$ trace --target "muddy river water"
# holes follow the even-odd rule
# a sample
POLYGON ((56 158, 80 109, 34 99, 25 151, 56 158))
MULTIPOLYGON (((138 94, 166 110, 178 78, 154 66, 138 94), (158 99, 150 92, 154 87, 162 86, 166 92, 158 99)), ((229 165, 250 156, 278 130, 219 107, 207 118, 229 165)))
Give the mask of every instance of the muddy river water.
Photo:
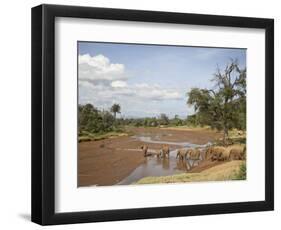
POLYGON ((189 171, 191 168, 196 166, 202 159, 202 155, 200 160, 194 161, 190 160, 182 161, 176 158, 177 150, 180 148, 193 148, 197 147, 202 149, 211 144, 211 142, 201 145, 191 143, 187 142, 177 142, 161 141, 157 136, 153 139, 149 136, 133 136, 134 139, 147 143, 164 144, 168 144, 170 147, 170 158, 158 158, 153 154, 155 150, 149 150, 147 151, 153 155, 146 157, 145 162, 138 167, 128 176, 118 183, 120 185, 126 185, 131 184, 139 180, 144 177, 153 176, 165 176, 177 174, 189 171))

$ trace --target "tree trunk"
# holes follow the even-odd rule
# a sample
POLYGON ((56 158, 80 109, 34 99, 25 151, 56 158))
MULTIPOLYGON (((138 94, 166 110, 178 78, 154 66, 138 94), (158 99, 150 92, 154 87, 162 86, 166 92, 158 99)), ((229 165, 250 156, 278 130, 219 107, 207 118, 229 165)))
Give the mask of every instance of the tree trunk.
POLYGON ((226 142, 228 138, 228 130, 225 126, 224 128, 223 139, 223 144, 226 145, 227 143, 226 142))

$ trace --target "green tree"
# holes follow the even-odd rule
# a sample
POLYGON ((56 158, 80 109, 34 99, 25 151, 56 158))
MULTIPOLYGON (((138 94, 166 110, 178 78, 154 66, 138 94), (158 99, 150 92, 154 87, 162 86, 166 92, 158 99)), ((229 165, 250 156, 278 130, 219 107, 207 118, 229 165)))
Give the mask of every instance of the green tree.
POLYGON ((171 121, 172 124, 176 126, 180 126, 183 125, 183 121, 180 119, 179 115, 175 115, 175 116, 171 121))
POLYGON ((161 114, 160 115, 160 124, 163 125, 168 125, 169 123, 169 119, 167 115, 163 113, 161 114))
POLYGON ((85 105, 79 105, 78 108, 78 113, 79 131, 79 135, 83 133, 83 132, 96 133, 101 133, 109 131, 111 131, 115 128, 114 125, 115 118, 114 117, 109 111, 100 111, 91 104, 87 104, 85 105))
POLYGON ((103 124, 103 129, 107 131, 111 131, 114 124, 115 119, 113 115, 109 112, 108 111, 104 111, 101 113, 103 124))
POLYGON ((113 104, 111 108, 111 111, 114 115, 115 120, 116 118, 116 113, 120 113, 121 109, 120 105, 118 104, 113 104))
POLYGON ((190 126, 198 126, 199 124, 198 119, 198 115, 196 114, 191 115, 187 116, 186 120, 186 124, 190 126))
POLYGON ((232 60, 230 64, 227 65, 223 72, 218 68, 212 80, 215 84, 213 89, 205 89, 193 88, 190 92, 186 93, 188 97, 187 104, 193 105, 196 112, 196 118, 201 125, 208 125, 219 130, 223 130, 224 135, 223 139, 224 143, 228 137, 228 133, 230 129, 235 128, 246 129, 246 69, 240 69, 238 65, 237 61, 232 60))
POLYGON ((83 106, 80 105, 79 108, 79 127, 80 131, 84 130, 89 132, 96 131, 97 129, 97 125, 96 121, 99 119, 98 116, 98 111, 94 106, 90 104, 87 104, 83 106))

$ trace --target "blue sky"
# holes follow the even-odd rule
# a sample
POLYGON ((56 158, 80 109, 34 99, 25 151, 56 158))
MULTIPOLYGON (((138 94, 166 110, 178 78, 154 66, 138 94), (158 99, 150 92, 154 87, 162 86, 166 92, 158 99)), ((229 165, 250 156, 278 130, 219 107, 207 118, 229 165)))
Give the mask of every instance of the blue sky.
POLYGON ((110 43, 78 42, 79 60, 79 68, 78 72, 79 82, 79 104, 91 103, 100 109, 107 109, 114 103, 119 103, 121 106, 121 116, 128 117, 138 117, 159 116, 160 113, 166 113, 169 117, 173 117, 177 114, 181 117, 185 117, 190 114, 194 113, 193 108, 186 105, 186 94, 192 87, 209 88, 213 86, 212 77, 218 66, 223 70, 228 62, 232 59, 237 59, 240 67, 246 67, 246 49, 211 48, 178 46, 168 46, 110 43))

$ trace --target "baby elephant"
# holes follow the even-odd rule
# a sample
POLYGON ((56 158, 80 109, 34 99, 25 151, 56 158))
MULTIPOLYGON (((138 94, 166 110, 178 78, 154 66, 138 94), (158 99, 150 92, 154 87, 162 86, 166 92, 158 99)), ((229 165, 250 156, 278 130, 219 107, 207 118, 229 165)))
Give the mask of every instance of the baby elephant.
POLYGON ((143 145, 142 147, 141 145, 141 148, 143 152, 144 157, 145 157, 149 154, 147 154, 148 150, 148 146, 147 145, 143 145))
POLYGON ((157 158, 160 158, 162 154, 162 149, 158 150, 156 150, 155 156, 156 154, 157 158))
POLYGON ((186 160, 188 151, 188 149, 179 149, 178 151, 177 149, 177 154, 176 158, 178 158, 183 161, 184 160, 186 160))

